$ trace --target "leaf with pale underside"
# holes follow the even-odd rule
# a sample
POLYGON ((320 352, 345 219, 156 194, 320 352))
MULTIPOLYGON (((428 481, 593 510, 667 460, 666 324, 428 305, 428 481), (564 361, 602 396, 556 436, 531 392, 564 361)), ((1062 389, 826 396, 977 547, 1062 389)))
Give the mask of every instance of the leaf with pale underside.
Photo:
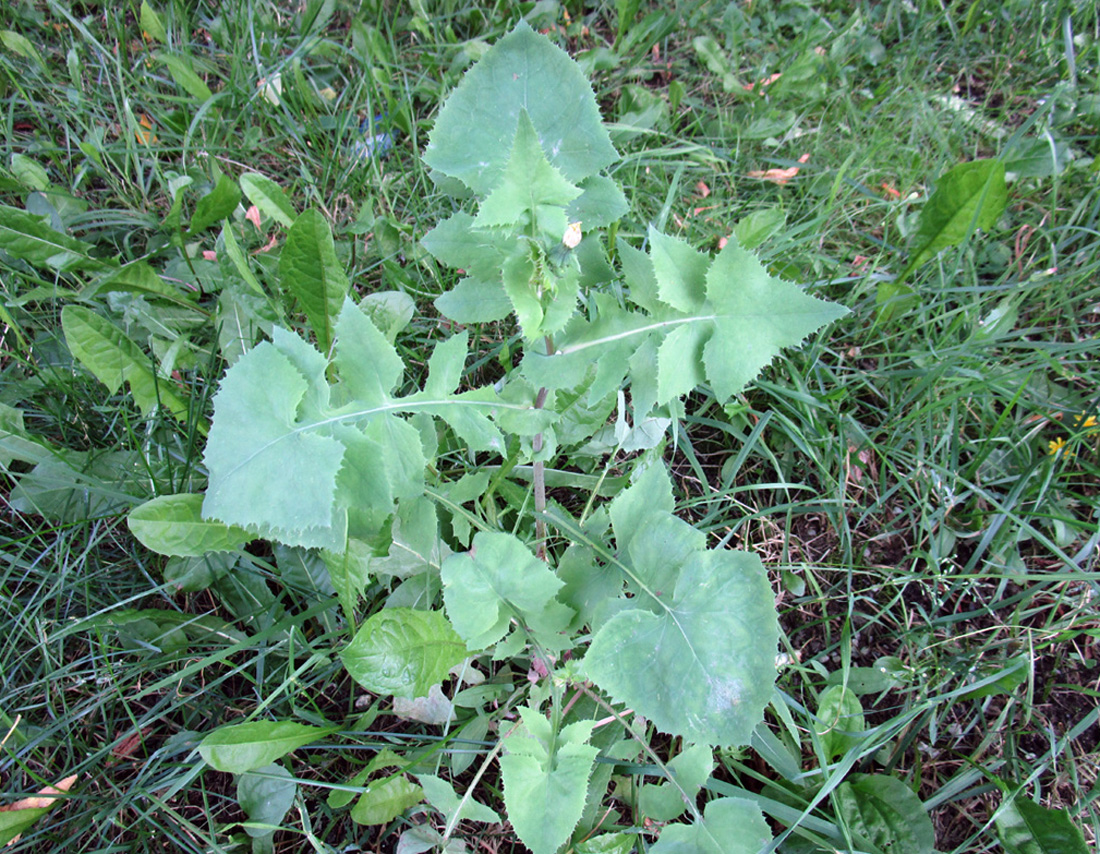
POLYGON ((597 629, 582 664, 586 673, 616 700, 634 708, 663 731, 700 743, 726 745, 746 744, 772 695, 778 630, 770 584, 760 558, 746 552, 705 549, 704 535, 666 510, 672 498, 664 467, 654 465, 616 499, 611 510, 620 561, 612 564, 622 571, 632 595, 629 609, 620 610, 597 629))
POLYGON ((520 621, 545 646, 558 649, 562 639, 556 635, 570 623, 572 611, 554 598, 562 583, 544 562, 538 560, 522 542, 511 534, 483 532, 476 535, 470 552, 448 556, 441 569, 445 604, 448 617, 471 651, 484 649, 501 640, 509 633, 513 619, 520 621))
POLYGON ((582 721, 570 724, 554 735, 549 721, 535 709, 523 706, 519 710, 524 725, 505 740, 505 752, 500 761, 504 785, 504 797, 509 819, 521 840, 535 854, 553 854, 566 842, 583 813, 589 779, 598 750, 587 743, 595 725, 595 721, 582 721))
POLYGON ((431 169, 460 180, 477 194, 484 196, 494 188, 507 164, 521 111, 526 111, 548 159, 570 183, 578 183, 614 162, 618 156, 603 125, 592 88, 579 67, 566 53, 521 21, 511 33, 500 40, 465 76, 440 111, 423 157, 431 169))
POLYGON ((369 538, 392 511, 394 501, 419 494, 426 462, 419 432, 399 414, 421 412, 444 419, 472 450, 502 449, 503 439, 491 419, 507 414, 523 423, 530 416, 532 426, 545 424, 553 414, 533 410, 533 402, 511 403, 489 388, 467 392, 443 392, 457 374, 455 346, 445 344, 443 356, 433 360, 429 389, 397 398, 391 393, 405 370, 394 349, 361 309, 347 299, 336 322, 334 366, 338 381, 329 385, 329 363, 314 347, 290 332, 275 328, 272 339, 250 350, 228 371, 214 400, 214 420, 204 458, 211 478, 203 507, 204 516, 284 543, 343 552, 348 535, 369 538))
POLYGON ((560 389, 577 383, 592 361, 597 360, 610 381, 621 383, 629 373, 631 357, 645 346, 657 345, 658 377, 657 405, 667 404, 705 380, 723 403, 746 386, 784 347, 795 346, 822 326, 847 314, 847 309, 808 294, 794 284, 769 275, 757 258, 731 241, 711 260, 675 239, 651 231, 650 269, 632 252, 625 272, 634 274, 626 283, 649 311, 631 311, 606 298, 595 300, 596 316, 589 320, 576 318, 555 341, 555 353, 529 351, 523 363, 524 374, 534 383, 560 389))

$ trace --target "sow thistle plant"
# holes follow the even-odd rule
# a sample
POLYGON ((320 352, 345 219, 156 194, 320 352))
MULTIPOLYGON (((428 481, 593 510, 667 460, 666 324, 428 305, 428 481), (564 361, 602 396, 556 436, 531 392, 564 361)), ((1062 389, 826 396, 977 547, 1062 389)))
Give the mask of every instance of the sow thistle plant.
MULTIPOLYGON (((301 302, 320 347, 283 327, 238 358, 219 385, 205 455, 209 478, 205 495, 163 496, 133 511, 130 524, 146 543, 169 553, 232 550, 257 537, 321 555, 351 636, 338 654, 350 675, 367 691, 404 701, 428 696, 459 667, 489 669, 515 661, 520 672, 544 673, 509 719, 495 723, 500 739, 474 780, 499 760, 507 818, 525 845, 538 854, 551 854, 575 837, 599 836, 612 763, 651 754, 647 727, 683 739, 663 784, 643 786, 641 802, 650 818, 666 824, 651 851, 757 851, 771 836, 756 804, 724 796, 697 810, 696 800, 713 767, 712 748, 747 745, 773 695, 779 629, 765 567, 751 552, 708 548, 706 534, 676 516, 670 477, 661 459, 665 428, 683 412, 683 397, 703 384, 724 404, 777 354, 847 312, 767 273, 755 257, 731 241, 713 258, 651 227, 640 247, 619 239, 610 258, 603 232, 628 212, 626 197, 608 172, 618 160, 587 79, 569 56, 522 23, 471 68, 439 112, 424 158, 439 189, 454 199, 454 212, 423 237, 425 249, 464 277, 434 305, 456 327, 514 319, 522 336, 522 359, 492 386, 463 387, 471 340, 462 330, 434 346, 422 388, 404 394, 406 368, 388 334, 347 293, 346 280, 334 275, 301 302), (627 486, 603 477, 572 509, 546 500, 547 479, 569 479, 570 455, 611 422, 618 447, 605 468, 633 466, 627 486), (491 507, 520 471, 531 471, 530 502, 518 501, 511 530, 503 530, 491 507), (392 585, 381 609, 358 621, 370 579, 392 585), (185 522, 202 541, 166 547, 161 537, 185 522)), ((242 774, 242 807, 276 825, 273 791, 295 786, 275 763, 290 750, 339 733, 339 727, 259 720, 216 730, 203 739, 201 755, 214 768, 242 774)), ((496 813, 443 779, 413 770, 419 785, 391 770, 352 807, 356 820, 387 821, 424 799, 446 820, 429 842, 444 845, 460 819, 498 821, 496 813)), ((385 750, 353 784, 409 762, 385 750)), ((632 837, 607 835, 600 844, 628 851, 632 837)), ((289 240, 283 254, 309 250, 308 241, 289 240)))

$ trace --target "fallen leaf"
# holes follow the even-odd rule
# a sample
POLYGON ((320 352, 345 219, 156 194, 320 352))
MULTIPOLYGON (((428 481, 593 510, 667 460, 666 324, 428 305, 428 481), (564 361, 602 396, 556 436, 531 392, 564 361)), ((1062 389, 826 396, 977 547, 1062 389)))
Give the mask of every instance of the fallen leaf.
MULTIPOLYGON (((785 168, 774 168, 766 170, 749 171, 748 177, 770 181, 779 185, 785 185, 798 174, 800 168, 796 166, 785 168)), ((811 155, 803 154, 798 161, 800 163, 806 163, 811 155)))
POLYGON ((245 218, 254 225, 258 232, 261 230, 261 215, 257 206, 253 205, 248 208, 245 218))
POLYGON ((768 78, 760 80, 756 83, 751 83, 744 85, 744 89, 751 92, 757 86, 764 88, 777 81, 782 75, 778 72, 773 74, 768 78))
POLYGON ((79 775, 73 775, 62 780, 55 786, 47 786, 40 790, 37 795, 21 799, 9 805, 0 806, 0 811, 15 811, 27 809, 49 808, 55 805, 57 796, 67 793, 79 775))
POLYGON ((217 255, 216 251, 210 250, 204 250, 202 254, 204 259, 208 261, 217 261, 217 255))
POLYGON ((901 198, 901 193, 885 182, 881 183, 881 187, 886 194, 894 198, 901 198))
POLYGON ((703 198, 707 198, 710 194, 711 191, 706 183, 702 181, 700 181, 696 184, 695 188, 698 194, 703 198))

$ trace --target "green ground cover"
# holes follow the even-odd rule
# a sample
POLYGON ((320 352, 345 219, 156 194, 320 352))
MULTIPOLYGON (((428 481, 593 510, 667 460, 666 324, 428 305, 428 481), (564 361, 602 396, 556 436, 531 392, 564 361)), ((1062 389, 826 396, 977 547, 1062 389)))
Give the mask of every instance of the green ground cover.
POLYGON ((0 9, 0 330, 1 591, 0 839, 28 851, 617 851, 1084 852, 1098 830, 1100 483, 1100 231, 1100 14, 1076 2, 717 3, 199 2, 68 3, 16 0, 0 9), (570 353, 653 323, 686 329, 711 310, 720 319, 689 355, 650 337, 615 377, 610 350, 574 383, 561 378, 570 353), (303 412, 342 425, 245 481, 234 459, 276 440, 284 363, 306 378, 287 436, 304 436, 303 412), (508 33, 522 33, 533 71, 523 116, 492 140, 516 68, 446 99, 508 33), (647 619, 682 623, 692 591, 718 577, 720 594, 668 674, 632 647, 647 619), (780 294, 759 319, 713 309, 718 272, 780 294), (581 84, 607 128, 570 121, 576 153, 530 143, 574 103, 581 84), (789 340, 757 333, 796 303, 815 316, 789 340), (729 673, 756 684, 765 709, 743 708, 729 673), (401 411, 359 428, 354 406, 401 411), (325 486, 323 468, 341 441, 340 478, 325 486), (652 582, 680 582, 668 612, 652 582), (691 703, 731 694, 720 714, 691 703), (538 298, 508 284, 516 268, 538 298), (555 340, 565 358, 540 369, 555 340))

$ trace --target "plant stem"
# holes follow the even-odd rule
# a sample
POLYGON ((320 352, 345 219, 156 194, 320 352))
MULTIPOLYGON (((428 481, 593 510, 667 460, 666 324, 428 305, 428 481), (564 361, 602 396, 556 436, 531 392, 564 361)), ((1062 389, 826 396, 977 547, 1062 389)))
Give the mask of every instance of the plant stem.
MULTIPOLYGON (((544 562, 547 558, 546 539, 546 526, 542 516, 546 508, 545 465, 544 461, 536 459, 533 463, 533 486, 535 502, 536 522, 537 557, 544 562)), ((541 387, 537 393, 534 405, 535 410, 544 408, 548 391, 547 387, 541 387)), ((536 456, 543 450, 543 435, 541 431, 533 439, 532 445, 533 451, 536 456)), ((546 335, 544 339, 547 354, 552 354, 554 350, 552 336, 546 335)))

